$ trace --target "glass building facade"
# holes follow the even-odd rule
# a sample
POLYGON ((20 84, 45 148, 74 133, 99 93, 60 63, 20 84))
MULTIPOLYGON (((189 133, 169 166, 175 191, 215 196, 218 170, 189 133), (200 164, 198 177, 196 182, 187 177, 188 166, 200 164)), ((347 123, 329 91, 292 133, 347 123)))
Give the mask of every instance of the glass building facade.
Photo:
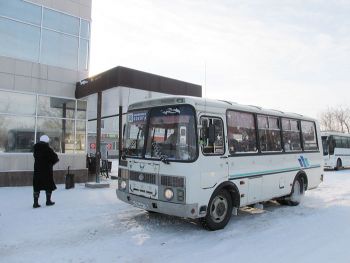
POLYGON ((41 135, 46 134, 50 137, 50 145, 59 155, 60 162, 54 166, 54 172, 58 182, 62 182, 68 166, 74 172, 77 180, 86 181, 87 177, 86 161, 87 141, 87 100, 75 100, 75 91, 76 83, 88 77, 89 63, 91 7, 92 0, 0 0, 0 186, 31 185, 34 160, 32 152, 33 146, 39 139, 41 135))
POLYGON ((86 118, 87 102, 85 101, 66 98, 47 96, 35 94, 12 92, 0 90, 0 153, 20 153, 31 152, 34 143, 38 141, 41 135, 45 134, 50 137, 50 146, 58 153, 85 153, 86 149, 86 118), (11 103, 16 100, 16 103, 11 103))
POLYGON ((48 8, 20 0, 0 0, 0 56, 15 58, 79 71, 87 71, 89 62, 89 53, 90 25, 89 21, 48 8))

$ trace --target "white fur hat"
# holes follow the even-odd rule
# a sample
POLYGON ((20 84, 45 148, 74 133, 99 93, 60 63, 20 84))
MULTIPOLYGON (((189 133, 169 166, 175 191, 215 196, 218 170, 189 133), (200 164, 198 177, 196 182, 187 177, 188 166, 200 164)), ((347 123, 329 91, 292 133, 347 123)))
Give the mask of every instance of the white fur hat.
POLYGON ((49 142, 49 137, 47 135, 43 135, 40 137, 40 141, 47 143, 49 142))

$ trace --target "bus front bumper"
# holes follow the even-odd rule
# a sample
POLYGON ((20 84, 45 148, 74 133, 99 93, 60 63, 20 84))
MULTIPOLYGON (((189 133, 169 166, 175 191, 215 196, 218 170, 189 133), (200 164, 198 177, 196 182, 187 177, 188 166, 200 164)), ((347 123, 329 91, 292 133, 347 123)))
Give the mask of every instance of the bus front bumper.
POLYGON ((116 189, 116 194, 119 199, 136 207, 149 211, 153 211, 159 213, 176 216, 181 217, 194 219, 199 217, 198 204, 179 204, 151 199, 135 195, 116 189))

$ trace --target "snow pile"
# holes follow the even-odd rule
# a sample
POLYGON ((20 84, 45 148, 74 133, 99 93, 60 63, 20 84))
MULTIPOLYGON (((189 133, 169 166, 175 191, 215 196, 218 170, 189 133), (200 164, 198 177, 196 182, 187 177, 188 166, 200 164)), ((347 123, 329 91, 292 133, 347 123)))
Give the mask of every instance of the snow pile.
POLYGON ((317 189, 307 192, 302 205, 295 207, 280 206, 273 202, 266 203, 264 213, 256 214, 241 212, 238 217, 233 217, 224 230, 213 232, 205 231, 194 221, 156 214, 150 214, 121 202, 115 196, 116 183, 112 182, 111 189, 88 189, 78 184, 75 189, 65 190, 63 185, 58 185, 58 190, 53 193, 53 199, 57 203, 52 207, 45 207, 43 191, 39 200, 43 207, 36 209, 32 209, 32 187, 0 188, 0 262, 160 262, 338 262, 350 262, 350 252, 348 248, 350 241, 350 169, 337 172, 325 172, 325 182, 317 189))

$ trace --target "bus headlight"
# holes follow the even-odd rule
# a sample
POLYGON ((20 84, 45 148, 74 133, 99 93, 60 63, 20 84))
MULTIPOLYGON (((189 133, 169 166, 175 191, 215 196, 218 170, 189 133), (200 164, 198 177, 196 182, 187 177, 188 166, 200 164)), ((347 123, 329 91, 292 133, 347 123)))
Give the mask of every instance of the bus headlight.
POLYGON ((171 200, 173 198, 174 194, 173 190, 169 188, 165 189, 164 193, 164 197, 168 200, 171 200))
POLYGON ((127 184, 126 185, 126 181, 123 180, 120 185, 122 187, 120 188, 124 190, 125 189, 127 184))

